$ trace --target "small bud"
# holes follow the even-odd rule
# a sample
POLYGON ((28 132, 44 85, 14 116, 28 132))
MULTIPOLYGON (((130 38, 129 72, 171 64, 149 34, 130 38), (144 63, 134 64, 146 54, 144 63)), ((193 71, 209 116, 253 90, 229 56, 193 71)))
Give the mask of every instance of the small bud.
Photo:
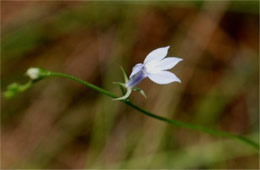
POLYGON ((4 93, 4 95, 6 98, 10 98, 14 97, 20 93, 24 92, 26 90, 32 86, 32 81, 28 81, 27 83, 23 84, 19 84, 15 82, 9 85, 8 85, 7 89, 4 93))
POLYGON ((19 87, 20 85, 16 83, 11 83, 13 84, 8 85, 7 89, 4 93, 4 96, 7 98, 11 98, 17 94, 18 93, 19 93, 20 88, 19 87))
POLYGON ((40 78, 40 69, 38 68, 29 68, 26 73, 26 75, 30 77, 32 80, 36 80, 36 79, 40 78))

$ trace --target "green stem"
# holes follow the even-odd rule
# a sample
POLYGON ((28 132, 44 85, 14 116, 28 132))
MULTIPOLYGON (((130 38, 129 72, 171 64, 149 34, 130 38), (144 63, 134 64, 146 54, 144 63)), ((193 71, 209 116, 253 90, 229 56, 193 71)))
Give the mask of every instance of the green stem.
POLYGON ((162 121, 181 127, 183 127, 191 129, 196 130, 210 134, 214 135, 221 136, 238 139, 250 145, 255 147, 255 148, 259 149, 259 144, 244 137, 243 136, 235 135, 231 133, 214 129, 206 128, 206 127, 194 124, 182 122, 182 121, 175 120, 171 120, 154 114, 143 109, 129 101, 124 101, 124 102, 142 113, 146 115, 162 121))
POLYGON ((85 81, 78 78, 77 77, 62 73, 54 72, 49 72, 47 76, 51 76, 62 77, 70 79, 78 82, 84 85, 97 91, 108 96, 113 98, 117 98, 117 96, 111 93, 110 92, 103 89, 99 87, 85 81))
MULTIPOLYGON (((236 135, 228 132, 212 129, 208 128, 198 125, 175 120, 171 120, 157 115, 147 111, 131 102, 129 99, 120 101, 128 105, 137 110, 143 114, 148 116, 165 122, 176 126, 181 127, 187 128, 203 132, 214 135, 226 137, 240 140, 241 141, 258 149, 259 149, 259 144, 242 136, 236 135)), ((54 72, 48 72, 47 76, 64 77, 78 82, 101 93, 113 98, 117 98, 119 96, 117 96, 112 93, 94 85, 78 78, 73 76, 62 73, 54 72)))

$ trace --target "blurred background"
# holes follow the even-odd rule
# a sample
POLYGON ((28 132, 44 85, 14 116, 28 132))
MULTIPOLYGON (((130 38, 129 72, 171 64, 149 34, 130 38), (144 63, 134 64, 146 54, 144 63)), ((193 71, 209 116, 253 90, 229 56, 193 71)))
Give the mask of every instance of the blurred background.
MULTIPOLYGON (((138 93, 131 94, 131 100, 147 110, 164 117, 193 123, 242 135, 259 143, 259 1, 166 1, 162 2, 150 1, 107 2, 31 1, 1 1, 1 93, 5 90, 7 85, 15 81, 22 83, 28 81, 24 74, 28 67, 42 67, 53 71, 62 72, 76 76, 121 96, 120 88, 112 84, 113 81, 124 81, 119 66, 123 66, 129 75, 133 66, 138 62, 142 62, 148 53, 157 48, 171 45, 168 56, 177 56, 184 59, 172 71, 182 80, 182 84, 176 83, 162 86, 153 83, 147 79, 138 86, 144 89, 149 98, 145 99, 138 93)), ((188 129, 175 127, 143 115, 131 108, 70 80, 59 78, 49 78, 38 83, 24 93, 10 100, 4 99, 1 94, 1 168, 16 169, 40 169, 129 168, 204 169, 259 169, 259 154, 257 150, 241 142, 214 136, 188 129)))

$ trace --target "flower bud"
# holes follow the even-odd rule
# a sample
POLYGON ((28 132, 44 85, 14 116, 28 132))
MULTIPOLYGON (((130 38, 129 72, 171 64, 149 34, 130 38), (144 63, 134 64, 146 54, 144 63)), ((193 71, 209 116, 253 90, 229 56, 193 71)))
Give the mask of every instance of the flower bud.
POLYGON ((29 68, 26 73, 27 77, 28 76, 33 80, 35 80, 39 78, 40 76, 40 69, 38 68, 29 68))

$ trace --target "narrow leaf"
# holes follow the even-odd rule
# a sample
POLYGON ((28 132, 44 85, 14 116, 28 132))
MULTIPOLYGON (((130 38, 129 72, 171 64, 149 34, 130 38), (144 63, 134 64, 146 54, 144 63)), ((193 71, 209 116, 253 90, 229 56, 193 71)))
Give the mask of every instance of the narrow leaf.
POLYGON ((126 73, 124 69, 122 68, 124 67, 120 67, 123 74, 125 84, 126 83, 128 82, 128 78, 126 73))
POLYGON ((136 87, 132 89, 138 92, 143 96, 145 97, 143 98, 147 98, 147 97, 143 89, 136 87))

